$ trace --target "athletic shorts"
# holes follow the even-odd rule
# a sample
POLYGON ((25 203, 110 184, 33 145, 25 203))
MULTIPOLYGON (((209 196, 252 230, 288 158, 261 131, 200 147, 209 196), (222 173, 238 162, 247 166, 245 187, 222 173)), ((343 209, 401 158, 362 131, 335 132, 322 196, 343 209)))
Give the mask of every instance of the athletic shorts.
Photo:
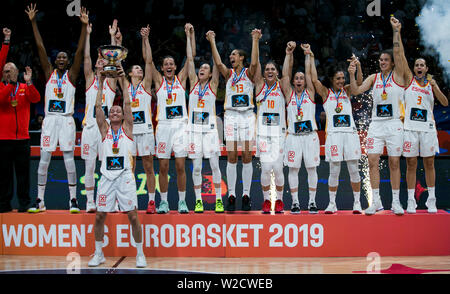
POLYGON ((145 156, 154 155, 155 153, 155 141, 154 134, 152 133, 146 133, 142 134, 133 134, 133 139, 135 147, 133 151, 133 156, 145 156))
POLYGON ((130 170, 125 171, 118 177, 113 180, 110 180, 104 176, 101 176, 98 186, 96 201, 97 211, 102 212, 115 212, 115 206, 116 200, 118 201, 120 210, 126 212, 134 210, 138 208, 135 177, 130 170))
POLYGON ((84 160, 95 160, 98 155, 100 159, 101 157, 100 150, 101 152, 101 135, 98 127, 95 125, 90 127, 84 127, 82 132, 81 141, 81 158, 84 160))
POLYGON ((59 145, 61 151, 73 151, 75 146, 76 132, 76 128, 74 120, 72 116, 51 115, 47 115, 43 121, 41 135, 41 139, 40 146, 42 151, 51 152, 55 151, 57 146, 59 145))
POLYGON ((189 133, 188 150, 187 148, 188 157, 192 159, 199 158, 209 158, 217 156, 220 156, 220 146, 218 132, 217 130, 207 132, 196 132, 190 131, 189 133))
POLYGON ((186 122, 173 122, 169 123, 161 122, 157 124, 155 140, 156 138, 156 154, 158 158, 165 159, 170 159, 172 151, 176 158, 185 157, 187 156, 188 134, 187 126, 186 122))
POLYGON ((288 134, 286 140, 284 158, 284 165, 293 168, 301 168, 302 157, 306 168, 316 167, 320 165, 320 143, 319 138, 317 133, 315 131, 305 135, 298 135, 288 134))
POLYGON ((435 156, 436 153, 439 153, 439 145, 437 133, 436 131, 432 132, 426 132, 405 130, 404 132, 403 157, 416 157, 420 155, 422 157, 428 157, 435 156))
POLYGON ((357 132, 336 132, 327 134, 325 145, 325 160, 328 162, 336 162, 352 160, 359 160, 361 156, 361 149, 360 140, 359 136, 357 132))
POLYGON ((272 163, 283 159, 284 152, 285 136, 258 136, 256 144, 257 148, 255 156, 260 158, 260 161, 263 162, 272 163))
POLYGON ((390 120, 388 121, 373 121, 370 123, 367 138, 366 146, 368 154, 382 154, 384 150, 384 146, 386 146, 388 156, 401 156, 403 147, 403 123, 399 120, 390 120))
POLYGON ((224 115, 224 136, 226 141, 232 141, 239 142, 250 141, 254 140, 255 136, 256 126, 256 120, 255 113, 251 110, 241 112, 229 110, 227 110, 224 115))

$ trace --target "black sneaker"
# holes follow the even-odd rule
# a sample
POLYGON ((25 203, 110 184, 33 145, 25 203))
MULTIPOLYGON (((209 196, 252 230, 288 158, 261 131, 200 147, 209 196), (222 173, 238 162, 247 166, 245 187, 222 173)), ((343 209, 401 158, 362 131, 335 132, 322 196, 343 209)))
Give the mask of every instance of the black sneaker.
POLYGON ((230 195, 228 198, 227 203, 227 211, 235 211, 235 207, 236 197, 234 195, 230 195))
POLYGON ((309 206, 309 213, 312 214, 318 214, 319 211, 318 208, 317 208, 315 203, 310 203, 309 206))
POLYGON ((299 214, 301 212, 300 208, 299 203, 293 203, 291 207, 291 214, 299 214))
POLYGON ((79 213, 80 211, 79 207, 78 206, 77 200, 75 198, 70 200, 70 213, 79 213))
POLYGON ((243 195, 242 200, 242 211, 250 211, 251 209, 251 201, 249 196, 247 195, 243 195))

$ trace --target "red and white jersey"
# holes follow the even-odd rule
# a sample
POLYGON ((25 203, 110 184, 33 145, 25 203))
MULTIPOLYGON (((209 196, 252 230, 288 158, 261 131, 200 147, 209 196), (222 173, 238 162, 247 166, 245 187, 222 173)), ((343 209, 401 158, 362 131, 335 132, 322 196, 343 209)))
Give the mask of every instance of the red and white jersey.
POLYGON ((134 145, 133 140, 128 137, 125 133, 122 126, 118 132, 120 133, 118 142, 117 146, 118 150, 118 154, 113 152, 113 136, 111 127, 109 127, 106 136, 102 142, 101 159, 101 166, 100 170, 103 177, 104 175, 108 180, 113 180, 120 176, 125 170, 132 170, 133 156, 134 145))
POLYGON ((177 76, 174 77, 173 85, 169 85, 165 77, 163 77, 163 81, 160 88, 156 91, 157 97, 157 111, 156 120, 160 122, 162 121, 169 122, 178 121, 176 122, 185 121, 188 119, 188 115, 186 107, 186 94, 185 90, 182 85, 177 76), (171 99, 169 99, 168 91, 172 90, 171 91, 171 99))
POLYGON ((357 131, 352 112, 352 107, 350 99, 345 90, 343 88, 341 91, 338 98, 336 96, 334 92, 328 89, 328 94, 327 98, 324 102, 323 105, 326 115, 327 120, 326 127, 326 133, 341 132, 353 132, 357 131), (339 107, 341 110, 338 112, 335 110, 339 107))
POLYGON ((407 130, 430 132, 436 132, 436 126, 433 114, 434 98, 432 87, 429 82, 425 86, 421 86, 414 77, 413 78, 410 84, 405 90, 405 97, 406 113, 404 123, 404 129, 407 130))
POLYGON ((151 106, 152 95, 148 92, 146 90, 141 83, 138 84, 136 89, 132 88, 131 81, 128 87, 128 92, 130 97, 132 116, 133 114, 133 134, 153 133, 152 117, 151 106), (135 97, 132 95, 135 94, 135 97))
POLYGON ((291 95, 290 100, 287 106, 287 111, 288 133, 293 134, 306 134, 318 130, 315 117, 316 105, 311 98, 307 89, 306 88, 302 94, 296 96, 295 89, 291 95), (301 103, 300 112, 297 105, 301 103), (303 99, 301 98, 303 93, 303 99))
POLYGON ((386 83, 385 90, 387 95, 387 99, 385 100, 382 99, 383 89, 383 82, 381 73, 376 73, 375 79, 372 90, 373 103, 372 114, 372 121, 376 121, 396 119, 401 119, 405 116, 404 99, 404 88, 396 83, 394 79, 393 73, 386 83))
MULTIPOLYGON (((93 126, 97 126, 96 117, 95 105, 98 92, 98 88, 99 84, 97 77, 95 76, 93 81, 91 85, 87 88, 86 92, 86 96, 85 115, 82 123, 84 127, 89 128, 93 126)), ((103 84, 102 97, 102 107, 104 111, 106 120, 108 117, 109 111, 113 104, 115 97, 115 91, 111 89, 111 88, 106 78, 103 84)))
POLYGON ((250 79, 247 74, 249 68, 243 68, 241 72, 237 74, 232 68, 230 71, 230 76, 226 84, 226 90, 224 108, 226 110, 230 110, 243 111, 250 110, 254 109, 253 98, 254 83, 250 79), (234 79, 236 82, 232 83, 234 79))
POLYGON ((257 114, 257 134, 260 136, 279 136, 285 133, 286 129, 285 98, 279 82, 277 82, 270 88, 266 82, 258 94, 257 93, 256 99, 258 107, 257 114))
POLYGON ((204 88, 200 89, 200 82, 197 82, 190 93, 189 98, 189 118, 188 125, 190 131, 199 132, 206 132, 213 131, 217 130, 216 113, 215 103, 216 99, 216 95, 211 88, 209 81, 204 88), (203 94, 202 98, 200 98, 200 94, 203 94))
POLYGON ((69 79, 68 74, 68 70, 64 73, 62 77, 58 78, 57 70, 54 70, 46 84, 45 95, 45 107, 44 111, 46 116, 49 115, 61 115, 65 116, 69 115, 73 115, 74 111, 74 107, 75 93, 76 88, 69 79), (57 86, 60 82, 60 87, 57 86), (59 93, 59 87, 61 91, 59 93))

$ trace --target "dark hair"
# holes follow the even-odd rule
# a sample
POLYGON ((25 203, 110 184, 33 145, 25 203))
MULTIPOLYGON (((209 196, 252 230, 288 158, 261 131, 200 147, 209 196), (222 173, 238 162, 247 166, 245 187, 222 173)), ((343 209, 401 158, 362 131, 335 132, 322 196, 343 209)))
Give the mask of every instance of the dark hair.
POLYGON ((326 77, 323 84, 328 88, 332 88, 332 82, 335 75, 339 72, 343 72, 345 76, 345 70, 340 67, 336 65, 332 65, 328 67, 326 71, 326 77))
POLYGON ((140 66, 142 68, 139 64, 133 64, 135 65, 131 65, 126 71, 125 74, 125 78, 129 80, 130 82, 130 78, 129 75, 132 71, 135 66, 140 66))
POLYGON ((163 64, 165 59, 170 58, 174 60, 174 61, 176 65, 175 58, 174 57, 170 55, 168 55, 164 56, 161 60, 161 67, 163 64))
POLYGON ((424 60, 425 64, 425 66, 428 66, 427 63, 426 59, 423 57, 418 57, 414 59, 414 65, 416 61, 420 59, 424 60))
POLYGON ((386 49, 382 51, 380 55, 380 58, 382 54, 388 54, 390 57, 392 62, 394 62, 394 58, 393 49, 386 49))

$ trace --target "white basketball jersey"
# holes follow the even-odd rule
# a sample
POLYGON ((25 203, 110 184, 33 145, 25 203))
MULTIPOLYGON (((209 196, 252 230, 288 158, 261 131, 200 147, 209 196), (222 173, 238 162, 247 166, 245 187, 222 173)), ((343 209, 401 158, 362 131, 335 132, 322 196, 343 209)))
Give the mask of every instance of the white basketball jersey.
POLYGON ((387 95, 387 99, 385 100, 382 99, 383 89, 383 82, 381 73, 376 73, 375 80, 372 91, 373 102, 372 115, 372 120, 379 121, 384 120, 399 119, 403 119, 405 114, 404 103, 404 88, 397 84, 394 79, 392 74, 388 81, 386 83, 385 91, 387 95))
POLYGON ((292 91, 289 103, 288 102, 287 109, 288 133, 293 134, 306 134, 318 130, 315 117, 316 108, 316 104, 312 100, 306 88, 302 94, 296 96, 296 92, 292 91), (303 93, 303 99, 301 98, 303 93))
POLYGON ((230 70, 231 72, 230 76, 226 84, 226 90, 224 108, 226 110, 230 110, 243 111, 250 110, 254 109, 253 98, 253 94, 254 84, 249 78, 247 74, 248 68, 243 68, 241 72, 237 73, 232 69, 230 70), (235 83, 232 82, 235 80, 235 83))
POLYGON ((67 69, 62 77, 58 78, 57 70, 54 70, 46 84, 45 95, 45 107, 44 111, 46 116, 49 115, 73 115, 74 111, 75 87, 71 82, 68 77, 68 73, 67 69), (60 84, 60 87, 57 85, 60 84))
POLYGON ((101 174, 110 180, 113 180, 120 176, 125 170, 131 170, 132 168, 133 157, 132 152, 134 145, 133 140, 128 137, 124 132, 121 126, 119 139, 117 147, 119 152, 116 155, 113 151, 113 139, 112 130, 109 126, 108 131, 106 136, 102 142, 101 163, 101 174))
POLYGON ((151 104, 152 95, 146 91, 141 82, 138 84, 135 90, 135 97, 133 97, 133 90, 131 82, 128 87, 128 92, 130 97, 132 116, 133 114, 133 134, 153 133, 152 119, 151 104))
MULTIPOLYGON (((86 91, 86 98, 85 115, 82 123, 84 127, 88 127, 89 128, 93 126, 97 126, 96 117, 95 105, 98 92, 98 80, 95 75, 93 82, 86 91)), ((111 89, 107 80, 105 80, 103 84, 102 97, 102 108, 104 112, 106 120, 108 117, 109 111, 113 104, 115 97, 115 91, 111 89)))
POLYGON ((216 116, 216 111, 215 107, 216 95, 212 90, 209 81, 202 90, 200 87, 200 82, 197 82, 189 96, 189 130, 196 132, 206 132, 217 129, 216 116), (202 98, 200 98, 200 94, 203 94, 202 98))
POLYGON ((258 105, 257 118, 257 134, 260 136, 279 136, 285 133, 286 129, 285 98, 281 89, 279 82, 273 84, 274 88, 270 87, 265 83, 259 94, 255 97, 258 105))
POLYGON ((352 111, 352 106, 349 98, 344 88, 340 93, 338 99, 331 89, 328 89, 328 94, 327 98, 324 102, 323 105, 326 115, 327 120, 326 127, 326 133, 341 132, 352 132, 357 131, 354 121, 352 111), (341 110, 338 112, 335 110, 339 107, 341 110))
POLYGON ((406 113, 404 123, 404 129, 408 130, 429 132, 436 131, 436 128, 433 114, 434 98, 432 87, 429 82, 425 86, 421 86, 413 76, 412 82, 405 90, 405 95, 406 113))
POLYGON ((160 122, 163 121, 169 122, 176 121, 185 121, 188 119, 188 115, 186 107, 186 103, 185 90, 182 85, 177 76, 176 75, 174 80, 173 85, 168 85, 167 81, 165 77, 163 77, 163 81, 160 88, 156 91, 157 97, 157 113, 156 120, 160 122), (169 99, 168 91, 172 90, 171 95, 171 99, 169 99))

